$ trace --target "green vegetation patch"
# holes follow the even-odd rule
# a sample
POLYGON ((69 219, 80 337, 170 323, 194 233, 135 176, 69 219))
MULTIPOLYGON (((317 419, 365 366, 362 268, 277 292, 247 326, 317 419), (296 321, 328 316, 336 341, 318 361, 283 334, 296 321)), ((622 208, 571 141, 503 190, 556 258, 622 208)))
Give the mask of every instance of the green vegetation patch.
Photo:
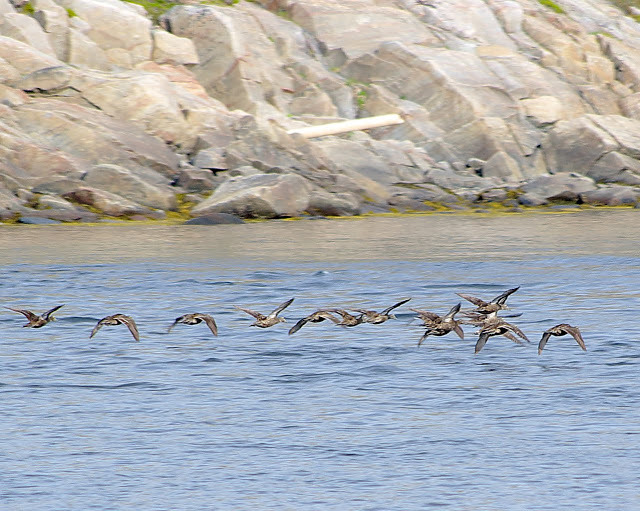
POLYGON ((70 8, 66 8, 66 12, 69 18, 73 18, 78 16, 74 10, 70 8))
POLYGON ((21 13, 29 15, 33 15, 35 11, 35 9, 31 3, 27 1, 21 8, 21 13))
POLYGON ((551 0, 539 0, 540 4, 549 8, 555 12, 561 14, 565 14, 565 10, 560 6, 553 1, 551 0))

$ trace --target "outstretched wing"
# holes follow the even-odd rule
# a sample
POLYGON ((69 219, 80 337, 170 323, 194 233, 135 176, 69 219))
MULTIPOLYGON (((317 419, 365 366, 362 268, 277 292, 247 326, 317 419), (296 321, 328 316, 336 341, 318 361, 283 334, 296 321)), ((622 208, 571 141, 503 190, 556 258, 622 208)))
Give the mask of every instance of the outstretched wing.
POLYGON ((183 320, 185 316, 184 315, 179 317, 168 327, 167 332, 168 333, 179 323, 183 320))
POLYGON ((487 341, 490 336, 490 332, 481 332, 477 342, 475 346, 475 353, 477 354, 483 348, 487 341))
POLYGON ((63 304, 58 306, 57 306, 49 310, 43 314, 43 319, 48 320, 53 313, 65 305, 63 304))
POLYGON ((197 317, 199 317, 204 321, 211 331, 214 336, 218 336, 218 332, 217 325, 213 317, 207 314, 198 314, 197 317))
POLYGON ((303 327, 309 320, 310 316, 301 319, 289 330, 288 334, 291 335, 295 333, 303 327))
POLYGON ((503 324, 510 330, 523 339, 528 342, 530 342, 530 341, 524 333, 516 326, 512 324, 504 322, 503 324))
POLYGON ((381 312, 382 316, 387 314, 392 310, 408 302, 412 298, 406 298, 395 304, 385 309, 381 312))
POLYGON ((423 321, 427 320, 431 321, 435 321, 440 319, 440 316, 437 314, 432 312, 416 309, 411 308, 408 310, 410 310, 417 313, 420 319, 424 320, 423 321))
POLYGON ((461 307, 461 303, 458 303, 458 304, 451 308, 451 310, 443 317, 443 321, 445 321, 451 319, 459 312, 461 307))
POLYGON ((541 339, 538 345, 538 355, 540 355, 548 341, 551 335, 551 333, 547 331, 546 330, 543 334, 541 339))
POLYGON ((421 345, 431 333, 432 331, 431 329, 427 329, 423 335, 421 337, 418 343, 418 346, 422 346, 421 345))
POLYGON ((453 330, 459 337, 462 340, 464 340, 464 333, 461 327, 460 327, 457 323, 453 329, 453 330))
POLYGON ((505 332, 504 334, 501 334, 505 337, 509 339, 515 343, 519 345, 523 345, 523 343, 514 335, 509 332, 505 332))
POLYGON ((504 305, 504 304, 509 296, 518 290, 520 286, 514 288, 512 288, 504 292, 500 295, 494 298, 491 302, 500 305, 504 305))
POLYGON ((488 305, 485 301, 473 296, 461 293, 456 293, 457 295, 470 302, 479 307, 485 306, 488 305))
POLYGON ((275 317, 286 308, 294 301, 294 298, 292 298, 281 304, 275 309, 270 313, 268 317, 275 317))
POLYGON ((576 341, 581 348, 585 351, 587 350, 586 346, 583 339, 580 331, 577 327, 573 327, 569 325, 568 325, 563 328, 576 340, 576 341))
POLYGON ((252 316, 258 320, 262 320, 266 319, 266 316, 258 312, 248 309, 237 306, 234 306, 235 308, 244 312, 252 316))
POLYGON ((91 339, 100 329, 103 325, 104 324, 103 322, 105 318, 104 318, 100 320, 93 329, 91 333, 89 338, 91 339))
POLYGON ((22 314, 30 321, 32 321, 38 319, 38 316, 32 312, 28 310, 9 308, 11 307, 4 307, 7 309, 22 314))
POLYGON ((118 315, 120 321, 127 326, 132 335, 136 341, 140 341, 139 334, 136 323, 131 317, 123 315, 118 315))

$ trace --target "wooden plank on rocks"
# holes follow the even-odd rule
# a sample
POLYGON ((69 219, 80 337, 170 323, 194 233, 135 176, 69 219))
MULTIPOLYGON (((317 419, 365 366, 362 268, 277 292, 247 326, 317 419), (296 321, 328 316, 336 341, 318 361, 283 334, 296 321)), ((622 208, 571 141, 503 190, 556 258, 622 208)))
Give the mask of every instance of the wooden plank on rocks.
POLYGON ((351 131, 362 130, 392 125, 400 124, 405 121, 397 114, 379 115, 378 116, 363 118, 321 125, 298 128, 287 131, 288 134, 299 134, 306 138, 312 138, 343 133, 351 131))

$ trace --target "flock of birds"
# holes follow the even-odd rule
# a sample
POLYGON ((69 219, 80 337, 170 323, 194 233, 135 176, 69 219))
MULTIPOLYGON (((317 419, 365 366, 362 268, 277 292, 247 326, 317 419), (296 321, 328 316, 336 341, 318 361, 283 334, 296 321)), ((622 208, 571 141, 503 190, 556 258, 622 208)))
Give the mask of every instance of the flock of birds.
MULTIPOLYGON (((476 309, 460 312, 461 302, 442 316, 430 311, 410 308, 422 322, 426 330, 417 343, 419 347, 429 336, 443 336, 453 332, 464 340, 464 333, 460 325, 466 324, 478 327, 478 339, 475 346, 475 354, 483 348, 490 337, 503 336, 519 344, 530 341, 520 328, 498 316, 499 312, 508 308, 505 300, 520 288, 516 287, 507 290, 488 302, 468 294, 456 293, 462 298, 475 305, 476 309), (459 313, 466 318, 458 320, 454 317, 459 313)), ((330 308, 320 309, 301 319, 288 331, 289 335, 294 334, 308 323, 318 323, 327 320, 343 327, 352 327, 365 323, 380 324, 397 317, 391 312, 408 302, 411 298, 405 298, 380 312, 357 308, 350 309, 330 308)), ((246 308, 236 306, 234 307, 252 316, 256 319, 251 325, 261 328, 267 328, 286 321, 280 314, 295 300, 291 298, 266 315, 246 308)), ((538 355, 542 352, 550 337, 570 335, 574 338, 582 350, 587 350, 579 328, 563 323, 550 328, 543 333, 538 345, 538 355)), ((103 326, 126 325, 136 341, 140 340, 138 328, 133 318, 122 313, 103 317, 94 327, 89 337, 93 338, 103 326)), ((213 317, 209 314, 193 313, 178 317, 168 328, 168 333, 178 324, 195 325, 201 323, 206 324, 214 336, 218 336, 218 327, 213 317)), ((55 320, 54 313, 65 305, 59 305, 40 315, 24 309, 5 308, 24 315, 28 321, 23 327, 39 328, 55 320)))

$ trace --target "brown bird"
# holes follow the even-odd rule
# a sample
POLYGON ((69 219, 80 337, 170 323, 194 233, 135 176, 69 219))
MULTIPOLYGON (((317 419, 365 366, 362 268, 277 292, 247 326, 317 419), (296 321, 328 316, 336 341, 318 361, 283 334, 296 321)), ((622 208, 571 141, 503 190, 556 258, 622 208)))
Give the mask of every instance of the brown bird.
POLYGON ((342 309, 327 309, 327 312, 331 312, 339 314, 343 318, 335 324, 340 326, 349 327, 356 326, 364 322, 364 314, 362 313, 357 316, 353 316, 348 312, 342 309))
POLYGON ((572 336, 583 350, 586 351, 587 349, 579 329, 568 324, 559 324, 545 331, 538 345, 538 355, 540 355, 551 335, 552 336, 563 336, 568 334, 572 336))
POLYGON ((121 314, 117 314, 108 316, 100 320, 93 329, 90 335, 90 339, 95 335, 102 326, 113 326, 122 324, 127 326, 132 335, 136 341, 140 341, 138 330, 135 321, 129 316, 121 314))
POLYGON ((207 314, 195 313, 190 314, 186 314, 177 318, 172 325, 168 328, 167 332, 170 332, 175 325, 179 323, 190 325, 194 325, 203 322, 208 326, 214 336, 218 336, 218 331, 216 323, 213 317, 207 314))
POLYGON ((501 310, 508 309, 506 305, 506 301, 508 297, 519 289, 519 286, 508 290, 493 299, 489 303, 479 298, 469 295, 461 293, 455 293, 459 296, 472 303, 478 307, 473 311, 482 314, 490 314, 501 310))
POLYGON ((350 310, 358 312, 364 315, 363 322, 367 323, 378 324, 384 323, 387 319, 397 319, 395 315, 389 313, 394 309, 408 302, 412 298, 407 298, 385 309, 379 313, 375 311, 360 309, 355 308, 350 310))
POLYGON ((341 321, 336 318, 329 312, 325 310, 319 310, 299 320, 289 331, 289 336, 295 333, 302 328, 305 324, 309 322, 314 323, 318 323, 327 320, 332 321, 337 324, 341 321))
POLYGON ((55 321, 56 319, 53 315, 53 313, 65 305, 64 304, 55 307, 40 315, 35 314, 28 310, 21 309, 17 309, 6 307, 5 308, 24 315, 28 319, 28 323, 22 326, 25 327, 40 328, 52 321, 55 321))
POLYGON ((431 335, 438 336, 443 336, 453 331, 462 339, 464 339, 464 333, 462 329, 459 325, 459 322, 455 320, 455 316, 459 311, 461 307, 460 303, 451 308, 447 314, 443 316, 427 311, 416 309, 409 309, 416 312, 427 328, 425 332, 418 342, 419 347, 427 337, 431 335))
POLYGON ((235 308, 253 316, 257 320, 250 325, 262 328, 267 328, 272 326, 281 322, 286 322, 285 318, 278 317, 278 314, 291 304, 295 300, 293 298, 281 304, 268 315, 264 315, 260 313, 248 309, 235 306, 235 308))
POLYGON ((523 344, 512 334, 514 333, 526 341, 530 342, 526 336, 518 327, 499 318, 495 317, 494 319, 486 322, 479 332, 479 337, 475 347, 475 353, 477 354, 484 346, 489 338, 493 336, 500 335, 504 336, 518 344, 523 344))

